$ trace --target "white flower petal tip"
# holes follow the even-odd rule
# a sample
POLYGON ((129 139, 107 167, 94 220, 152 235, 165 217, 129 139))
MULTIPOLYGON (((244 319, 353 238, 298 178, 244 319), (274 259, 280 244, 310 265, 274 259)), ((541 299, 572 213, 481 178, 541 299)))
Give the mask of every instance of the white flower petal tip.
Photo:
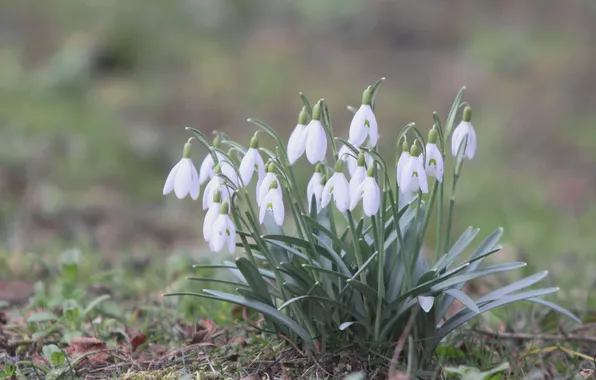
POLYGON ((259 218, 260 224, 263 224, 267 213, 272 213, 276 224, 279 226, 283 226, 284 217, 285 213, 283 201, 280 191, 275 188, 269 190, 262 203, 260 207, 259 218))
POLYGON ((444 164, 443 157, 441 153, 436 144, 431 143, 427 143, 426 150, 426 160, 425 164, 426 174, 437 179, 437 181, 442 182, 443 178, 444 170, 444 164))
POLYGON ((313 165, 321 161, 323 161, 326 155, 327 145, 327 140, 324 129, 321 122, 318 120, 311 120, 311 122, 307 125, 306 130, 306 145, 305 149, 307 158, 309 162, 313 165))
POLYGON ((257 206, 261 206, 264 201, 265 196, 267 195, 270 189, 271 184, 275 181, 277 184, 277 191, 281 193, 281 187, 279 182, 275 174, 271 172, 267 172, 258 186, 257 191, 257 206))
POLYGON ((318 172, 314 172, 312 176, 308 183, 307 188, 307 199, 309 208, 308 210, 310 213, 313 208, 312 202, 314 198, 316 209, 317 214, 321 211, 322 207, 322 195, 324 186, 321 184, 322 178, 322 174, 318 172))
POLYGON ((226 249, 231 253, 234 253, 236 244, 235 238, 236 232, 235 227, 229 216, 226 214, 219 214, 213 224, 210 240, 208 240, 211 251, 218 253, 226 249))
POLYGON ((350 205, 349 206, 350 211, 353 211, 356 207, 358 203, 362 196, 360 189, 360 185, 365 181, 366 177, 366 168, 363 166, 357 166, 353 173, 349 182, 350 205))
POLYGON ((288 141, 287 152, 290 165, 294 164, 304 153, 306 149, 306 126, 302 124, 298 124, 293 131, 290 136, 288 141))
POLYGON ((475 132, 471 122, 461 121, 454 131, 452 135, 452 142, 451 146, 452 150, 452 154, 455 158, 457 156, 461 145, 461 151, 458 160, 464 159, 464 157, 470 160, 475 156, 477 145, 477 141, 475 132))
POLYGON ((239 170, 240 175, 242 182, 243 186, 248 186, 252 179, 254 173, 257 172, 258 174, 258 178, 261 180, 265 173, 264 162, 257 148, 249 148, 243 158, 240 165, 239 170))
POLYGON ((410 153, 407 151, 402 151, 397 163, 397 171, 396 169, 397 174, 396 179, 399 187, 400 185, 401 187, 401 175, 405 167, 408 162, 410 157, 410 153))
POLYGON ((432 308, 434 304, 434 297, 424 296, 418 296, 418 301, 420 305, 424 312, 428 313, 432 308))
POLYGON ((401 173, 399 183, 401 193, 415 192, 419 190, 423 193, 428 193, 428 183, 422 160, 422 156, 410 156, 401 173))
POLYGON ((191 159, 189 158, 182 158, 171 170, 166 180, 162 193, 165 195, 169 194, 173 190, 177 198, 182 199, 189 195, 194 200, 198 199, 200 189, 199 176, 195 167, 191 159))
POLYGON ((219 215, 220 208, 221 204, 219 203, 213 202, 206 213, 203 225, 203 234, 204 240, 208 242, 211 238, 213 226, 215 221, 219 215))
POLYGON ((349 189, 349 184, 344 174, 336 171, 324 186, 322 196, 322 207, 326 207, 333 197, 337 209, 341 212, 346 212, 348 209, 350 200, 349 189))
POLYGON ((377 146, 378 136, 378 126, 376 118, 370 105, 366 104, 362 104, 354 116, 351 122, 349 132, 349 141, 354 145, 362 145, 368 136, 371 147, 377 146))

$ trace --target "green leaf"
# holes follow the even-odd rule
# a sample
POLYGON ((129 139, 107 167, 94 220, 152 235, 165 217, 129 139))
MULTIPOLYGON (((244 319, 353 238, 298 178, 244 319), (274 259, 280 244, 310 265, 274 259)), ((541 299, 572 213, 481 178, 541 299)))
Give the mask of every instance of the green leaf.
POLYGON ((84 310, 83 312, 83 316, 85 316, 98 306, 100 304, 104 301, 109 299, 112 297, 109 295, 107 293, 96 298, 90 302, 84 310))
POLYGON ((314 285, 314 281, 305 270, 300 267, 297 267, 291 264, 287 263, 281 263, 277 269, 291 276, 297 283, 306 288, 310 288, 314 285))
POLYGON ((439 292, 445 289, 453 286, 458 284, 462 282, 466 282, 473 279, 486 276, 492 274, 500 272, 508 271, 520 268, 525 266, 528 264, 521 262, 514 262, 512 263, 508 263, 495 265, 484 268, 476 271, 455 276, 440 283, 434 286, 429 290, 432 292, 439 292))
POLYGON ((365 316, 361 314, 354 310, 348 305, 339 301, 331 299, 327 297, 314 296, 310 295, 301 296, 295 297, 283 303, 278 309, 281 310, 298 301, 303 300, 315 300, 320 301, 321 305, 326 306, 331 304, 339 308, 340 311, 344 312, 353 316, 364 326, 368 329, 370 328, 367 325, 365 316))
POLYGON ((479 228, 473 229, 472 227, 468 227, 462 234, 446 255, 443 256, 435 265, 433 269, 440 271, 446 268, 450 267, 457 258, 473 240, 477 235, 479 231, 479 228))
POLYGON ((65 361, 65 355, 63 351, 59 347, 54 344, 45 345, 42 349, 42 353, 45 359, 50 363, 53 368, 61 367, 65 361))
POLYGON ((466 88, 465 86, 460 89, 454 100, 453 104, 447 117, 445 127, 445 136, 448 138, 451 134, 457 113, 460 107, 462 98, 466 88))
POLYGON ((372 93, 371 100, 371 108, 374 110, 376 103, 376 99, 380 84, 386 79, 383 77, 379 79, 371 86, 371 95, 372 93))
MULTIPOLYGON (((350 286, 366 297, 369 301, 373 303, 377 301, 378 295, 377 291, 373 288, 357 280, 353 279, 349 279, 347 282, 349 286, 350 286)), ((384 300, 384 303, 386 303, 386 300, 384 300)))
POLYGON ((270 306, 273 306, 270 295, 268 291, 268 286, 261 276, 257 268, 254 264, 244 257, 236 258, 236 266, 240 271, 246 280, 253 292, 257 295, 258 299, 270 306))
MULTIPOLYGON (((270 244, 279 247, 296 256, 306 261, 308 261, 309 258, 304 254, 298 250, 283 243, 273 240, 267 240, 270 244)), ((289 257, 286 261, 285 259, 286 262, 289 261, 289 257)), ((280 263, 275 263, 278 264, 280 263)))
POLYGON ((476 304, 468 295, 461 291, 456 289, 446 289, 445 293, 453 297, 459 301, 465 306, 472 311, 476 313, 480 312, 478 307, 476 304))
POLYGON ((529 298, 528 301, 540 304, 568 317, 574 321, 579 324, 583 323, 582 322, 579 318, 567 310, 558 305, 548 301, 538 298, 529 298))
POLYGON ((480 303, 491 301, 531 286, 540 281, 546 277, 549 271, 542 271, 517 281, 513 283, 493 291, 479 298, 478 298, 477 302, 480 303))
POLYGON ((300 93, 300 97, 303 104, 306 108, 309 115, 312 115, 312 108, 311 104, 306 96, 301 91, 300 93))
MULTIPOLYGON (((336 234, 332 233, 331 231, 314 219, 307 215, 303 214, 304 219, 316 229, 321 232, 329 238, 330 238, 333 243, 333 245, 339 247, 344 250, 348 249, 346 244, 339 239, 336 234)), ((317 239, 321 242, 325 241, 321 236, 317 236, 317 239)))
POLYGON ((314 342, 306 330, 304 329, 293 320, 275 308, 268 305, 262 302, 248 299, 240 296, 213 290, 205 290, 203 291, 208 294, 182 292, 165 294, 165 296, 182 296, 187 295, 223 301, 247 307, 253 309, 274 320, 297 334, 304 342, 308 347, 314 350, 315 346, 314 342))
POLYGON ((52 313, 46 312, 41 312, 33 314, 27 318, 27 323, 37 323, 44 322, 55 321, 59 318, 52 313))

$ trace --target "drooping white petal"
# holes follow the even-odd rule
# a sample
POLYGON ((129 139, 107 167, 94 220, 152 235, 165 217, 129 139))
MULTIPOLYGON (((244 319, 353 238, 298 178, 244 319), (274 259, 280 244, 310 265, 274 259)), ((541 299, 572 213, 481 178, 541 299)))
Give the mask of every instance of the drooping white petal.
POLYGON ((380 189, 376 182, 375 177, 367 177, 361 185, 362 200, 363 204, 363 208, 365 215, 370 217, 374 215, 378 212, 380 205, 381 199, 380 189))
POLYGON ((224 160, 220 161, 220 163, 221 173, 229 179, 235 186, 239 186, 238 176, 236 171, 228 161, 224 161, 225 159, 224 157, 224 160))
POLYGON ((199 175, 193 163, 192 166, 192 181, 191 186, 190 195, 193 200, 197 200, 199 196, 200 190, 200 186, 199 175))
POLYGON ((402 187, 401 180, 401 176, 404 169, 409 160, 411 154, 407 151, 402 151, 398 160, 397 165, 397 172, 396 170, 397 176, 397 182, 398 186, 402 187))
POLYGON ((223 186, 223 179, 219 176, 213 176, 206 186, 203 193, 203 197, 202 202, 203 210, 207 210, 213 202, 213 196, 214 192, 219 188, 222 193, 222 201, 225 199, 223 193, 228 194, 226 190, 226 186, 223 186))
POLYGON ((235 250, 236 246, 236 236, 235 238, 236 232, 235 227, 228 215, 225 215, 226 223, 226 232, 227 248, 229 252, 233 254, 235 250))
POLYGON ((246 186, 251 182, 254 172, 257 171, 259 178, 263 172, 264 174, 264 163, 261 156, 256 148, 249 148, 242 160, 239 169, 240 174, 243 185, 246 186))
POLYGON ((452 155, 456 157, 461 144, 463 143, 461 157, 466 157, 471 160, 475 155, 477 142, 476 139, 476 135, 473 127, 471 123, 465 121, 461 121, 454 131, 452 135, 452 155))
POLYGON ((226 237, 227 237, 226 231, 227 229, 227 221, 226 219, 228 216, 224 214, 219 214, 214 223, 212 231, 212 235, 210 239, 209 238, 210 247, 213 252, 221 252, 227 241, 226 237))
POLYGON ((200 167, 199 174, 199 181, 200 185, 202 185, 209 179, 213 177, 214 173, 214 162, 212 157, 210 153, 208 153, 202 162, 200 167))
POLYGON ((428 193, 428 184, 425 171, 422 162, 421 156, 415 157, 411 156, 408 161, 401 174, 400 185, 402 187, 401 191, 404 193, 409 192, 414 192, 420 190, 424 193, 428 193))
POLYGON ((427 143, 426 148, 426 156, 425 169, 428 176, 435 177, 441 183, 443 178, 444 165, 443 158, 441 153, 436 144, 431 143, 427 143))
POLYGON ((260 207, 259 217, 259 221, 262 225, 267 212, 271 212, 277 225, 282 227, 284 218, 284 207, 283 200, 281 196, 281 192, 274 188, 269 190, 263 201, 262 205, 260 207))
POLYGON ((377 145, 378 137, 378 126, 376 118, 370 105, 362 104, 355 114, 351 122, 349 132, 349 142, 355 145, 362 145, 366 139, 366 137, 369 137, 370 146, 373 147, 377 145))
POLYGON ((361 197, 361 193, 357 190, 366 178, 367 176, 365 167, 361 166, 357 166, 357 167, 352 176, 349 182, 350 205, 349 208, 351 211, 354 210, 361 197))
POLYGON ((197 199, 199 188, 197 177, 198 176, 191 159, 189 158, 182 158, 178 165, 174 180, 174 192, 179 199, 183 199, 186 195, 191 194, 192 199, 197 199))
POLYGON ((261 206, 265 197, 269 191, 271 185, 275 180, 277 183, 277 187, 278 191, 281 191, 281 186, 274 173, 268 172, 264 177, 259 186, 257 190, 257 206, 261 206))
POLYGON ((301 124, 297 124, 297 125, 291 134, 289 138, 287 150, 289 161, 291 165, 297 161, 304 153, 306 148, 306 126, 301 124))
POLYGON ((177 173, 181 163, 181 161, 179 161, 171 170, 167 177, 163 190, 163 195, 167 195, 168 194, 174 189, 174 185, 177 173))
POLYGON ((343 173, 335 172, 329 180, 325 185, 323 189, 322 198, 322 207, 326 207, 330 200, 332 196, 336 206, 339 211, 343 212, 347 211, 349 204, 350 199, 349 194, 349 184, 344 174, 343 173))
POLYGON ((418 301, 420 305, 424 312, 428 313, 432 308, 434 304, 434 297, 428 296, 418 296, 418 301))
POLYGON ((311 120, 306 129, 306 154, 307 158, 311 164, 315 164, 325 158, 327 147, 327 141, 325 133, 322 125, 319 120, 311 120))
POLYGON ((208 242, 212 235, 213 225, 219 214, 220 210, 220 203, 213 202, 206 213, 203 225, 203 234, 204 240, 208 242))
POLYGON ((307 188, 307 199, 309 207, 308 211, 312 210, 312 199, 314 195, 317 208, 317 212, 320 212, 321 206, 321 198, 323 187, 321 183, 322 178, 322 174, 318 172, 314 172, 311 178, 308 183, 307 188))

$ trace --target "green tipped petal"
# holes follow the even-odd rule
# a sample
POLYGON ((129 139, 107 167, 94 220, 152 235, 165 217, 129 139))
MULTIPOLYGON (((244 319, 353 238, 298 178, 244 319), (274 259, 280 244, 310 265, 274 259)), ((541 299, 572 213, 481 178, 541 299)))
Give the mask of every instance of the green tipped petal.
POLYGON ((215 165, 214 169, 214 173, 217 174, 221 174, 222 170, 221 172, 221 168, 219 164, 215 165))
POLYGON ((221 201, 221 192, 219 189, 215 191, 213 195, 213 202, 216 203, 220 203, 221 201))
POLYGON ((374 177, 375 175, 375 170, 374 165, 371 165, 367 170, 367 176, 370 177, 374 177))
POLYGON ((277 181, 273 181, 269 187, 269 190, 273 189, 277 189, 278 187, 277 181))

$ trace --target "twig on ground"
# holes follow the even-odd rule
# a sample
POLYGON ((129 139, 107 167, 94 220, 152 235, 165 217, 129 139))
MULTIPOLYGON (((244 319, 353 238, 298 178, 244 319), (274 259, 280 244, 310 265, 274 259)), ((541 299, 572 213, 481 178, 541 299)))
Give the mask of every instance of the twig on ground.
POLYGON ((419 310, 418 304, 412 311, 409 319, 398 341, 391 360, 389 372, 388 377, 390 379, 396 378, 398 374, 396 369, 400 354, 403 348, 413 326, 414 321, 417 314, 419 310))
POLYGON ((283 334, 279 334, 281 338, 282 338, 290 344, 302 357, 306 357, 305 353, 298 348, 293 341, 284 335, 283 334))
POLYGON ((491 337, 499 339, 520 340, 545 340, 550 341, 583 342, 596 343, 596 336, 589 336, 573 334, 537 334, 501 332, 494 332, 476 329, 472 331, 483 334, 488 337, 491 337))

